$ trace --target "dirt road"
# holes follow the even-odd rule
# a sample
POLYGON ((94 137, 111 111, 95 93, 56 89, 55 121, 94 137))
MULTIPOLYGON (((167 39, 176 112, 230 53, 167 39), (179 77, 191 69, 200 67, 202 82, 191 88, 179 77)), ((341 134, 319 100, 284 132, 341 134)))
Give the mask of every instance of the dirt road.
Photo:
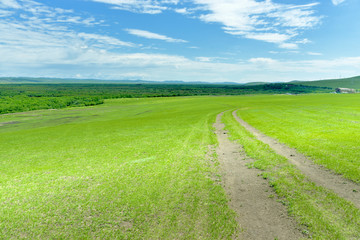
POLYGON ((293 164, 305 175, 313 182, 318 185, 331 190, 341 197, 351 202, 358 208, 360 208, 360 186, 352 181, 345 179, 340 175, 337 175, 329 170, 325 168, 315 164, 305 156, 294 149, 287 146, 270 137, 265 135, 241 119, 237 115, 235 110, 233 113, 233 115, 236 120, 250 132, 259 140, 267 144, 279 154, 287 158, 289 162, 293 164))
POLYGON ((276 201, 276 196, 273 190, 269 185, 267 181, 260 176, 260 171, 256 169, 249 169, 245 164, 254 160, 247 158, 240 145, 229 140, 227 132, 224 130, 224 126, 221 122, 222 113, 217 116, 216 122, 214 125, 218 139, 219 145, 216 150, 219 160, 225 189, 231 200, 230 205, 237 213, 237 219, 243 231, 240 233, 239 238, 249 240, 267 240, 282 239, 286 240, 299 239, 304 237, 293 219, 288 216, 286 208, 280 203, 276 201))

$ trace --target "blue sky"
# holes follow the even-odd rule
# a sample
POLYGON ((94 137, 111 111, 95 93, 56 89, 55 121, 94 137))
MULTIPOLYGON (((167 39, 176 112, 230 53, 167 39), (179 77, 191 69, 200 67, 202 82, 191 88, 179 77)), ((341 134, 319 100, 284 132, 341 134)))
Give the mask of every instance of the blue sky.
POLYGON ((360 2, 356 0, 324 0, 320 1, 302 0, 267 0, 263 1, 247 0, 58 0, 0 0, 0 76, 17 76, 108 79, 138 79, 158 81, 172 80, 218 82, 229 81, 236 82, 310 80, 355 76, 360 74, 360 2))

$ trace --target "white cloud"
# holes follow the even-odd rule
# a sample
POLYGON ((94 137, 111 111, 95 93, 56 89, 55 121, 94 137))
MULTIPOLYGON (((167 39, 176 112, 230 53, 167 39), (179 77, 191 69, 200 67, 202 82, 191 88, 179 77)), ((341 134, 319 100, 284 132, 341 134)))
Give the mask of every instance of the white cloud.
POLYGON ((26 64, 31 65, 60 64, 67 64, 70 62, 80 61, 85 56, 90 55, 94 52, 98 52, 127 47, 136 47, 134 43, 125 42, 113 37, 99 34, 78 32, 70 28, 72 26, 67 23, 90 25, 100 23, 93 18, 83 18, 75 15, 72 10, 52 8, 36 2, 28 0, 19 1, 21 7, 17 11, 20 20, 1 18, 0 23, 0 55, 3 63, 18 65, 26 64))
POLYGON ((128 42, 121 41, 115 38, 107 36, 96 34, 83 33, 79 33, 78 36, 85 40, 91 41, 95 41, 96 42, 104 45, 104 47, 106 47, 110 45, 115 46, 119 46, 134 47, 135 45, 135 44, 128 42))
POLYGON ((340 75, 345 76, 359 75, 360 57, 342 58, 327 60, 285 61, 262 57, 252 58, 234 63, 225 63, 219 59, 214 63, 210 57, 198 57, 194 61, 183 56, 163 54, 129 53, 115 52, 104 47, 109 43, 98 46, 101 41, 119 43, 114 39, 95 34, 77 33, 68 30, 48 32, 34 31, 20 24, 6 25, 0 21, 0 32, 2 36, 0 44, 7 46, 0 49, 0 71, 2 76, 15 76, 24 75, 37 77, 41 76, 64 77, 73 77, 80 76, 84 78, 119 79, 175 80, 193 81, 194 80, 215 82, 222 81, 246 82, 251 81, 288 81, 296 79, 306 80, 336 77, 340 75))
POLYGON ((308 44, 313 42, 308 39, 306 37, 305 39, 299 40, 294 43, 303 44, 308 44))
POLYGON ((346 0, 332 0, 332 3, 336 6, 344 2, 346 0))
MULTIPOLYGON (((247 33, 243 35, 247 36, 245 37, 251 39, 259 40, 272 43, 277 43, 279 44, 283 43, 291 38, 292 37, 286 34, 272 33, 247 33)), ((236 35, 236 32, 235 33, 236 35)))
POLYGON ((199 17, 202 21, 222 24, 225 31, 230 34, 242 36, 248 38, 277 44, 282 47, 295 49, 296 42, 287 42, 296 36, 304 29, 312 28, 319 24, 321 20, 321 16, 316 16, 313 9, 317 3, 303 5, 285 4, 274 3, 270 0, 262 1, 248 0, 244 0, 240 3, 236 0, 194 0, 195 3, 202 5, 207 12, 199 17))
POLYGON ((152 0, 93 0, 91 1, 98 2, 113 5, 112 9, 124 10, 134 12, 144 13, 151 14, 158 14, 169 8, 165 5, 173 5, 178 3, 178 1, 164 0, 160 1, 152 0))
POLYGON ((150 32, 148 31, 136 29, 124 29, 130 34, 135 35, 140 37, 144 37, 144 38, 161 40, 169 42, 171 42, 186 43, 187 41, 180 39, 176 39, 155 33, 150 32))
POLYGON ((0 17, 6 17, 12 15, 13 13, 14 12, 10 11, 0 9, 0 17))
POLYGON ((22 49, 8 48, 10 49, 0 48, 0 56, 6 56, 0 59, 0 71, 2 76, 15 76, 24 75, 33 76, 74 77, 78 74, 84 78, 119 79, 142 79, 159 81, 164 80, 207 81, 211 82, 224 81, 246 82, 253 81, 281 81, 302 80, 312 80, 342 76, 353 76, 359 74, 360 64, 360 57, 342 58, 328 60, 282 61, 270 58, 252 58, 248 60, 243 60, 236 63, 212 62, 200 57, 195 60, 191 60, 182 56, 162 54, 128 53, 128 54, 111 52, 106 50, 93 48, 81 48, 76 46, 67 48, 49 45, 40 49, 26 48, 22 49))
POLYGON ((280 48, 287 49, 298 49, 298 45, 294 43, 280 43, 279 46, 280 48))
POLYGON ((20 8, 20 7, 19 3, 15 0, 0 0, 0 7, 10 8, 14 8, 16 9, 20 8))
POLYGON ((322 56, 323 54, 322 53, 314 52, 307 52, 308 55, 315 56, 322 56))
POLYGON ((95 2, 99 2, 111 5, 113 9, 125 10, 140 13, 158 14, 167 10, 171 10, 181 14, 191 15, 207 23, 217 23, 221 24, 226 33, 243 37, 277 44, 281 48, 290 48, 294 49, 297 43, 293 38, 298 35, 305 29, 310 29, 320 24, 322 17, 317 15, 314 9, 319 3, 311 3, 302 5, 275 3, 271 0, 258 1, 254 0, 188 0, 190 8, 180 8, 181 2, 176 0, 91 0, 95 2))
POLYGON ((250 63, 265 65, 263 64, 268 65, 272 64, 277 63, 277 61, 273 59, 269 58, 252 58, 248 60, 250 63))
POLYGON ((175 12, 182 14, 190 14, 188 10, 186 9, 188 8, 183 8, 179 9, 175 9, 175 12))
POLYGON ((87 18, 82 18, 78 16, 58 16, 58 19, 57 17, 56 22, 61 23, 66 23, 81 24, 90 26, 91 25, 95 25, 103 23, 105 21, 96 21, 95 18, 91 17, 87 18))
POLYGON ((61 14, 69 13, 73 13, 74 11, 72 9, 68 9, 54 8, 53 10, 58 13, 61 14))
POLYGON ((96 21, 96 19, 92 17, 85 18, 80 16, 76 16, 73 10, 69 9, 53 8, 32 0, 17 0, 19 1, 11 0, 0 0, 0 7, 13 8, 10 10, 4 10, 0 9, 0 16, 6 16, 15 14, 15 10, 19 17, 23 19, 33 23, 33 25, 39 24, 43 26, 49 23, 53 24, 64 23, 80 24, 89 26, 93 25, 97 25, 103 23, 103 21, 96 21))
POLYGON ((285 27, 304 28, 311 28, 319 22, 321 17, 314 16, 315 11, 309 10, 319 4, 313 2, 312 4, 302 5, 283 5, 277 4, 275 5, 277 9, 275 11, 268 14, 267 17, 273 18, 278 21, 278 23, 285 27))
POLYGON ((206 57, 196 57, 196 60, 202 62, 211 62, 213 59, 214 58, 206 57))

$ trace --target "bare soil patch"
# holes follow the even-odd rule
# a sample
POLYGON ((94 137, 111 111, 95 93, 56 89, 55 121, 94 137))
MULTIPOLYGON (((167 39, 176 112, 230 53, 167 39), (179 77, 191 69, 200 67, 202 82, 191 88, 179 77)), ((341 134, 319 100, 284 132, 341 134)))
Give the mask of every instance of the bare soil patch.
POLYGON ((267 181, 260 176, 261 171, 256 169, 250 169, 245 165, 253 160, 247 157, 240 145, 229 140, 227 131, 224 130, 224 124, 221 123, 222 113, 217 116, 216 122, 214 125, 218 139, 219 145, 216 150, 219 159, 221 172, 223 179, 224 187, 231 200, 230 207, 236 211, 237 215, 237 220, 240 226, 243 230, 238 237, 241 239, 253 240, 257 239, 267 240, 282 239, 286 240, 297 239, 304 237, 296 223, 288 214, 285 206, 276 201, 276 196, 273 190, 269 185, 267 181))
POLYGON ((259 140, 267 144, 277 153, 287 158, 289 162, 293 164, 305 175, 313 182, 318 185, 331 190, 339 196, 351 202, 358 208, 360 208, 360 186, 354 182, 348 180, 324 167, 315 164, 305 156, 294 149, 289 147, 266 135, 262 133, 241 119, 236 115, 236 111, 234 111, 233 115, 238 122, 250 132, 259 140))

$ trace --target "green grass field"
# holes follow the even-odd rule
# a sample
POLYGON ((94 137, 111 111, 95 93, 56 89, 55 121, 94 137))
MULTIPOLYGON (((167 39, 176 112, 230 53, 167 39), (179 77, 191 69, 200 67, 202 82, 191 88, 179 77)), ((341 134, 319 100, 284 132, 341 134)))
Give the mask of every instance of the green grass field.
POLYGON ((239 142, 244 148, 246 154, 256 160, 248 167, 254 167, 263 170, 262 176, 266 179, 268 179, 270 184, 274 189, 283 204, 287 206, 289 214, 293 217, 304 227, 303 231, 304 237, 314 239, 358 239, 360 236, 360 210, 350 203, 325 188, 317 186, 312 182, 293 165, 288 163, 287 159, 277 154, 267 145, 256 139, 252 134, 248 132, 232 117, 230 112, 227 112, 224 117, 224 121, 232 137, 232 140, 239 142))
MULTIPOLYGON (((212 126, 217 114, 223 111, 239 109, 239 115, 255 127, 310 155, 314 160, 359 182, 358 136, 360 108, 356 103, 360 101, 360 95, 299 95, 298 96, 270 95, 231 97, 191 97, 106 100, 104 105, 56 110, 40 110, 30 112, 0 115, 0 239, 38 238, 43 239, 86 239, 90 238, 111 239, 229 239, 239 231, 234 213, 228 206, 228 200, 221 185, 216 162, 206 158, 209 145, 216 145, 216 138, 212 126)), ((329 239, 332 235, 339 239, 356 239, 360 237, 360 212, 354 206, 325 189, 320 188, 311 183, 286 161, 256 141, 227 114, 224 121, 234 140, 239 141, 256 161, 252 166, 264 170, 263 175, 275 189, 292 216, 307 229, 304 236, 311 236, 315 239, 329 239)))
POLYGON ((152 99, 113 100, 102 106, 51 111, 39 111, 1 116, 1 122, 14 122, 1 126, 0 224, 0 238, 101 238, 152 239, 157 238, 184 239, 205 238, 209 239, 226 238, 234 234, 237 228, 232 211, 228 209, 224 189, 212 179, 216 169, 204 158, 209 144, 215 144, 215 139, 211 131, 211 124, 215 117, 216 109, 222 107, 207 104, 208 99, 197 99, 189 98, 152 99))
POLYGON ((359 95, 353 95, 322 95, 287 97, 283 97, 273 98, 272 102, 256 105, 244 110, 240 109, 239 113, 243 119, 266 134, 273 137, 305 154, 313 159, 315 163, 320 164, 360 184, 360 99, 359 95))

